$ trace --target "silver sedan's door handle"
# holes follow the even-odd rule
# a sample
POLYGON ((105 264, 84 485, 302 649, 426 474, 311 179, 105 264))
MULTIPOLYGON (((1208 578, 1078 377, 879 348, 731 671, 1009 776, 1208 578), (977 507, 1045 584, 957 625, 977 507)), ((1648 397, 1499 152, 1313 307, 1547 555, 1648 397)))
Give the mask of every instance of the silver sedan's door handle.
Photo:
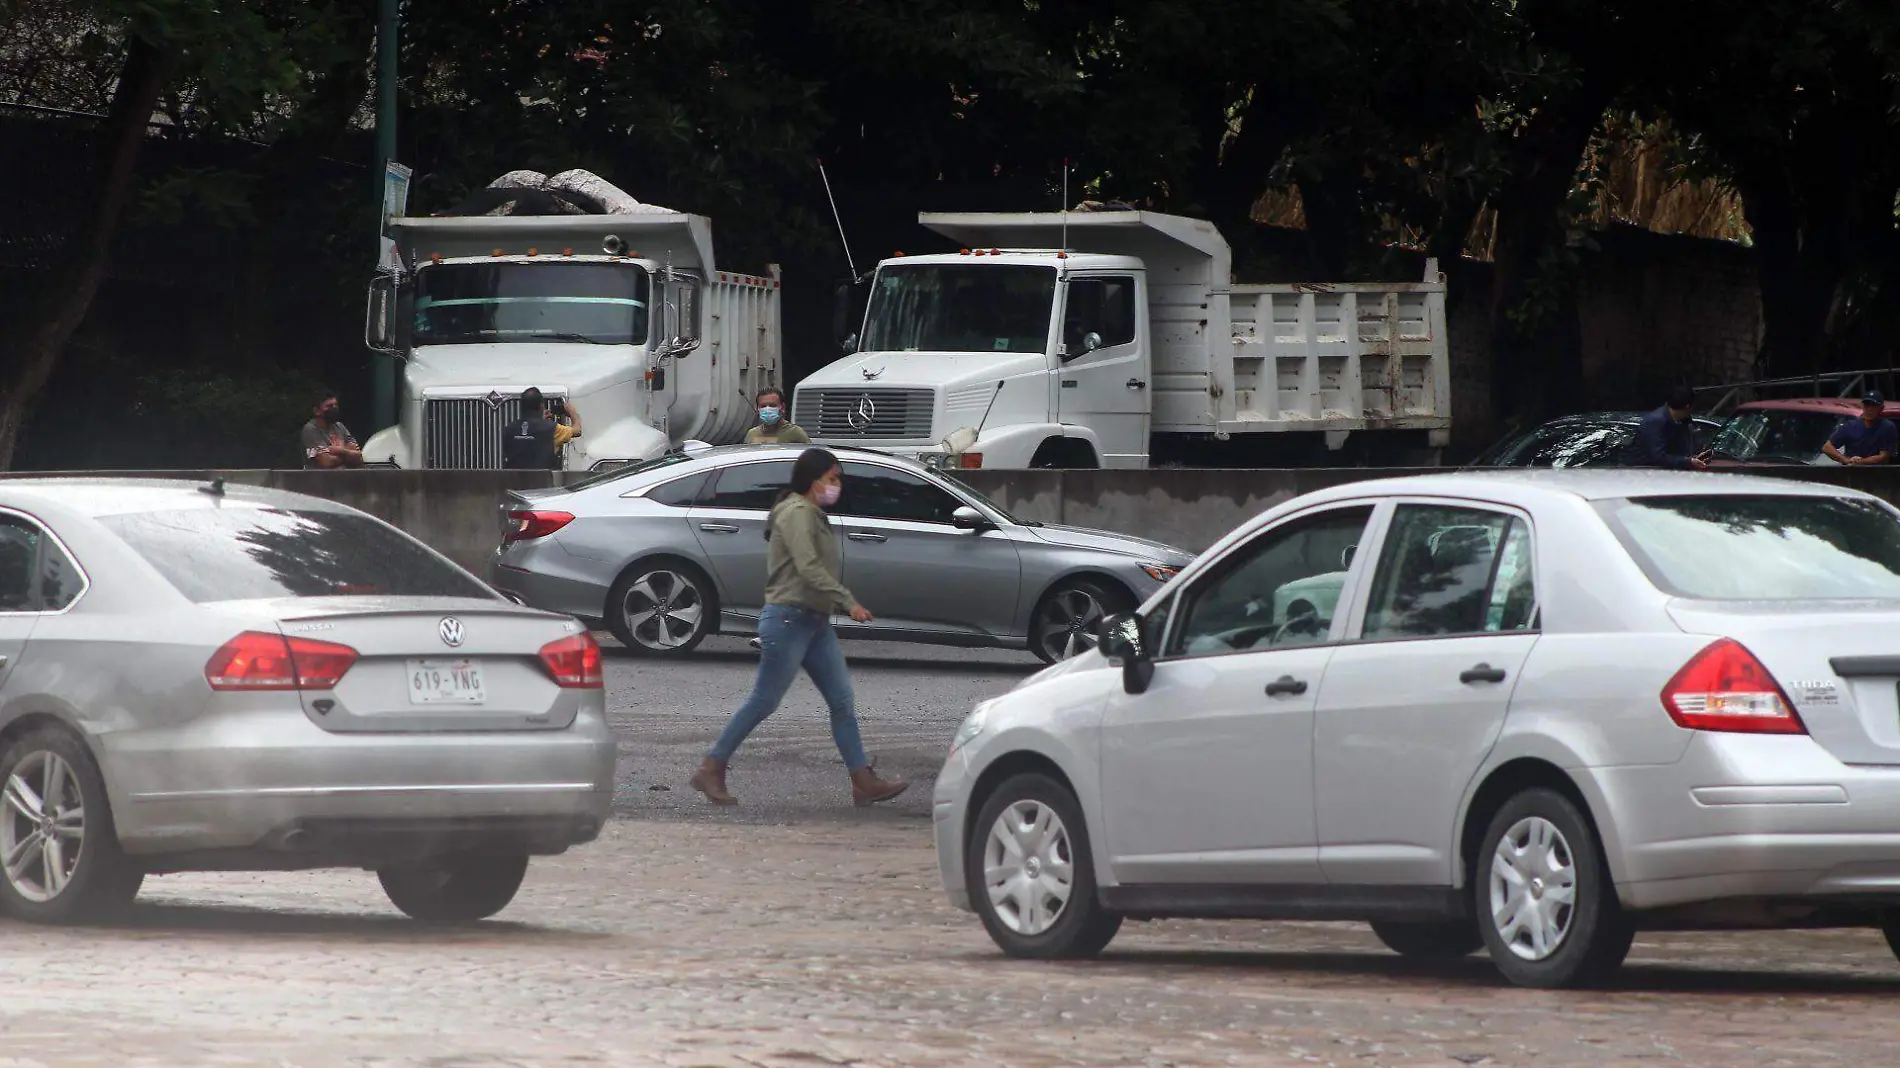
POLYGON ((887 541, 887 536, 871 532, 856 531, 847 533, 847 538, 852 541, 881 543, 887 541))
POLYGON ((703 532, 722 534, 734 534, 739 533, 739 528, 734 525, 719 523, 701 523, 700 528, 703 532))

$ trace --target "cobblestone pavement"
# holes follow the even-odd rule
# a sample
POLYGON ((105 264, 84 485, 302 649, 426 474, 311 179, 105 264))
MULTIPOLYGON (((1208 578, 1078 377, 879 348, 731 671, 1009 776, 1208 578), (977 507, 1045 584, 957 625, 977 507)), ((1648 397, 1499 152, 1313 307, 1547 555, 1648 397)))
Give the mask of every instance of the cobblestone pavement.
POLYGON ((597 844, 535 864, 518 901, 497 920, 466 931, 427 931, 395 916, 368 874, 171 876, 150 881, 135 918, 119 928, 60 930, 0 924, 6 947, 0 1066, 271 1065, 454 1068, 637 1066, 990 1065, 1536 1065, 1542 1068, 1628 1064, 1754 1065, 1891 1063, 1900 970, 1877 936, 1864 932, 1644 937, 1619 988, 1597 993, 1530 992, 1504 987, 1481 957, 1439 967, 1401 963, 1355 924, 1131 924, 1102 961, 1057 965, 1007 961, 996 954, 973 919, 942 902, 922 826, 856 819, 846 810, 838 819, 790 826, 621 820, 597 844))

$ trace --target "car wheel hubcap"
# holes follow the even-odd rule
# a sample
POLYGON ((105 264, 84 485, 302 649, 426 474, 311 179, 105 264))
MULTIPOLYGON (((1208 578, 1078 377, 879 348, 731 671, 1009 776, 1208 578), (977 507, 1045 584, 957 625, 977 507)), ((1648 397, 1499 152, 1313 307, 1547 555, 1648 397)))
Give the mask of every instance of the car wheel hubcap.
POLYGON ((1000 815, 989 832, 984 853, 984 882, 991 908, 999 921, 1009 930, 1024 937, 1043 934, 1061 918, 1072 891, 1074 875, 1070 840, 1063 822, 1052 807, 1032 799, 1014 803, 1000 815))
POLYGON ((1573 921, 1576 895, 1576 866, 1568 842, 1553 823, 1535 815, 1516 822, 1499 842, 1490 866, 1489 895, 1492 920, 1499 937, 1515 956, 1528 961, 1542 961, 1562 946, 1573 921))
POLYGON ((1099 641, 1100 628, 1105 615, 1103 606, 1090 592, 1077 589, 1061 591, 1051 599, 1036 627, 1038 645, 1051 659, 1062 660, 1095 648, 1099 641))
POLYGON ((643 575, 630 586, 625 599, 624 612, 628 631, 641 646, 656 650, 672 650, 683 646, 695 636, 703 621, 705 606, 701 592, 693 581, 680 573, 671 571, 655 571, 643 575))
POLYGON ((85 816, 79 782, 70 765, 59 756, 46 750, 30 754, 15 767, 5 783, 4 815, 0 817, 0 857, 7 880, 14 890, 30 902, 47 902, 57 897, 69 884, 80 857, 84 840, 85 816))

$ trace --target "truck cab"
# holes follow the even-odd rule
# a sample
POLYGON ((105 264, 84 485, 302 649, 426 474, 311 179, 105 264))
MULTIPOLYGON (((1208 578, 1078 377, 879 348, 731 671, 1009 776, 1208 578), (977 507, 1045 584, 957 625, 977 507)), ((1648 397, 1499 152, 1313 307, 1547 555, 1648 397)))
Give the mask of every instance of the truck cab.
POLYGON ((530 386, 578 412, 582 431, 562 452, 564 469, 595 472, 654 457, 685 440, 735 441, 750 420, 750 406, 729 398, 776 381, 778 361, 778 279, 713 271, 709 222, 695 215, 657 213, 639 216, 397 218, 391 222, 404 270, 379 276, 371 288, 367 342, 403 361, 398 423, 373 434, 363 447, 366 465, 405 468, 500 468, 504 428, 522 416, 520 397, 530 386))

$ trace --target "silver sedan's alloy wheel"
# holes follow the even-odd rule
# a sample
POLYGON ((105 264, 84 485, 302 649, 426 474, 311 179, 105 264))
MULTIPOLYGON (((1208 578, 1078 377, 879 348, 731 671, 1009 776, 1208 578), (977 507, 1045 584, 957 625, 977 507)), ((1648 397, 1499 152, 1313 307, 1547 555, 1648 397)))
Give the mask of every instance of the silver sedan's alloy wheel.
POLYGON ((1011 932, 1031 937, 1045 933, 1059 921, 1073 892, 1075 875, 1072 848, 1067 829, 1053 807, 1027 798, 1008 806, 991 827, 984 852, 984 884, 997 919, 1011 932))
POLYGON ((1107 613, 1099 598, 1089 589, 1071 587, 1058 592, 1051 597, 1038 615, 1034 637, 1038 650, 1047 661, 1060 661, 1094 649, 1099 643, 1101 626, 1107 613))
POLYGON ((705 596, 693 579, 675 570, 655 570, 641 575, 628 588, 622 605, 626 629, 641 646, 654 651, 667 652, 677 650, 691 642, 703 624, 706 607, 705 596))
POLYGON ((1568 936, 1576 909, 1577 877, 1576 862, 1569 843, 1553 823, 1539 816, 1529 816, 1513 824, 1499 842, 1488 869, 1490 918, 1501 941, 1521 960, 1544 961, 1559 950, 1568 936))
POLYGON ((52 752, 39 749, 18 762, 4 785, 4 814, 0 816, 0 857, 9 886, 25 900, 40 903, 54 900, 67 888, 78 865, 86 831, 85 814, 79 779, 64 759, 52 752))

